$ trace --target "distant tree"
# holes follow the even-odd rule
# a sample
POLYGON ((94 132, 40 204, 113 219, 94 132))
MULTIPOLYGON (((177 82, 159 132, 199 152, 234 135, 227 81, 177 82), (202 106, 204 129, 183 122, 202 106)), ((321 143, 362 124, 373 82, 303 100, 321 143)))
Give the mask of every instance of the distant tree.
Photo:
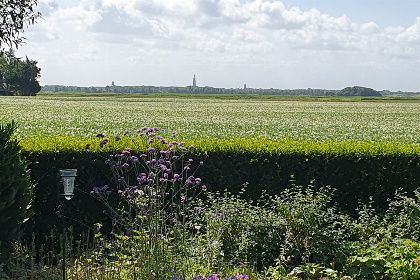
POLYGON ((35 23, 36 21, 41 15, 39 12, 35 12, 34 9, 38 4, 38 0, 0 0, 0 54, 6 49, 6 45, 9 48, 16 48, 24 42, 25 38, 20 35, 24 32, 24 28, 30 25, 35 23))
POLYGON ((338 92, 337 93, 338 96, 375 96, 379 97, 382 96, 379 92, 373 89, 364 87, 355 86, 353 87, 347 87, 343 89, 338 92))
POLYGON ((41 86, 39 85, 38 78, 40 77, 40 73, 41 69, 37 65, 37 61, 32 60, 28 59, 28 57, 24 60, 17 58, 12 50, 3 53, 0 57, 0 88, 3 87, 4 91, 10 93, 14 95, 23 95, 30 96, 34 95, 41 90, 41 86))

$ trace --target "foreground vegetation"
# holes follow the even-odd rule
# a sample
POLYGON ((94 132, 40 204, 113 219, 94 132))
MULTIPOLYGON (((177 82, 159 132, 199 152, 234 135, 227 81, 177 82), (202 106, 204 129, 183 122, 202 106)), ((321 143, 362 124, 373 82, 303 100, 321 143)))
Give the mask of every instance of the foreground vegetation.
MULTIPOLYGON (((408 196, 402 191, 397 192, 385 212, 376 212, 371 203, 359 206, 356 217, 340 212, 332 198, 334 190, 327 187, 323 188, 294 186, 273 196, 263 195, 255 202, 243 198, 248 186, 238 195, 208 192, 204 182, 195 174, 198 169, 205 168, 206 164, 187 157, 190 146, 178 141, 168 141, 159 135, 163 132, 155 128, 142 127, 135 138, 137 142, 144 142, 146 149, 140 154, 128 148, 111 154, 106 162, 115 178, 113 184, 92 188, 90 195, 103 202, 102 218, 89 235, 76 235, 68 231, 60 237, 52 232, 45 246, 36 251, 35 235, 28 247, 15 242, 14 256, 5 264, 13 280, 31 277, 35 279, 52 279, 61 277, 60 268, 66 258, 65 275, 70 279, 418 279, 420 275, 420 193, 416 191, 413 196, 408 196), (55 245, 60 248, 61 253, 56 252, 55 245), (40 261, 34 259, 40 253, 40 261)), ((59 204, 55 212, 63 222, 67 216, 64 204, 59 204)), ((99 142, 104 150, 109 141, 99 133, 99 142)), ((122 138, 131 138, 130 132, 124 131, 122 138)))

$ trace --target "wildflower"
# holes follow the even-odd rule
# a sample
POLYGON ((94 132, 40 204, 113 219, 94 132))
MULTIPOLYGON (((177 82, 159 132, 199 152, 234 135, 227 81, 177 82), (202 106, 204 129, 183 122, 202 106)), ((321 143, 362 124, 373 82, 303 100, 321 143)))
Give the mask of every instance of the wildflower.
POLYGON ((90 144, 86 144, 85 149, 90 149, 90 144))
POLYGON ((201 161, 200 160, 199 165, 203 165, 203 161, 201 161))
POLYGON ((100 142, 100 146, 103 147, 107 142, 108 144, 108 139, 104 139, 100 142))
POLYGON ((127 163, 125 163, 121 166, 124 167, 129 167, 129 164, 127 163))
POLYGON ((190 145, 189 148, 192 149, 195 147, 192 145, 190 145))
POLYGON ((102 265, 100 268, 101 273, 102 272, 104 272, 104 267, 102 265))
POLYGON ((121 137, 117 135, 116 137, 115 135, 115 141, 117 141, 121 140, 121 137))
POLYGON ((96 137, 101 138, 105 137, 104 136, 102 133, 98 133, 97 135, 96 133, 96 137))
POLYGON ((207 188, 205 187, 207 186, 203 185, 200 187, 204 190, 207 188))
POLYGON ((170 273, 174 271, 173 270, 175 269, 171 268, 167 271, 170 273))
POLYGON ((135 138, 132 138, 131 141, 133 144, 135 142, 135 138))
POLYGON ((148 152, 156 150, 154 149, 156 148, 150 147, 145 150, 148 152))
POLYGON ((125 130, 123 134, 125 136, 130 133, 132 132, 128 130, 125 130))
POLYGON ((181 202, 185 201, 185 196, 181 196, 180 198, 181 202))
POLYGON ((132 156, 131 159, 133 162, 137 162, 138 160, 138 158, 136 156, 132 156))

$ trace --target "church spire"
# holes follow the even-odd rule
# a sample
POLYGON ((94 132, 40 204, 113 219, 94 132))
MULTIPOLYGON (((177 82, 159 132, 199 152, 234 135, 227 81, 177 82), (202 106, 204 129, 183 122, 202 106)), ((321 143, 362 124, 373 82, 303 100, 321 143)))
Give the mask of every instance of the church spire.
POLYGON ((197 87, 196 82, 196 78, 194 73, 193 82, 193 83, 192 87, 195 88, 197 87))

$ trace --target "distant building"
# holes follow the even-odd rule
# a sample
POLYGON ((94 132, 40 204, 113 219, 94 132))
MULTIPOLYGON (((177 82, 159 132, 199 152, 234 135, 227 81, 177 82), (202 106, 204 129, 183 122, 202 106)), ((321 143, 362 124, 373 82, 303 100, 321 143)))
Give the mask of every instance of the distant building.
POLYGON ((244 89, 247 89, 247 86, 245 82, 244 87, 244 89))
POLYGON ((197 88, 196 79, 195 75, 194 73, 193 82, 192 88, 197 88))
POLYGON ((111 86, 111 87, 115 87, 114 81, 112 81, 111 86))

